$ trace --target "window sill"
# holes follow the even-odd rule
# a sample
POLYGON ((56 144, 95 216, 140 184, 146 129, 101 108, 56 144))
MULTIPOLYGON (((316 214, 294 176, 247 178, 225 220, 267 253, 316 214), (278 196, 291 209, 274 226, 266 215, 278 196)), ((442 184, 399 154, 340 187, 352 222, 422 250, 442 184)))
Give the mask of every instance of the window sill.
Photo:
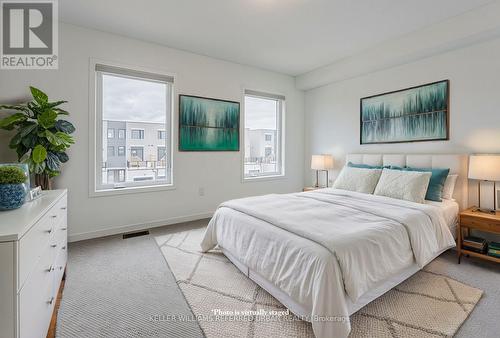
POLYGON ((117 195, 135 194, 140 193, 145 193, 162 191, 175 190, 175 186, 172 184, 161 184, 163 185, 142 186, 128 187, 116 189, 107 189, 90 191, 89 197, 93 198, 96 197, 101 197, 117 195))
POLYGON ((262 176, 250 177, 243 177, 243 178, 242 182, 245 183, 258 182, 263 181, 267 181, 282 180, 286 179, 286 176, 284 174, 281 174, 277 175, 262 176))

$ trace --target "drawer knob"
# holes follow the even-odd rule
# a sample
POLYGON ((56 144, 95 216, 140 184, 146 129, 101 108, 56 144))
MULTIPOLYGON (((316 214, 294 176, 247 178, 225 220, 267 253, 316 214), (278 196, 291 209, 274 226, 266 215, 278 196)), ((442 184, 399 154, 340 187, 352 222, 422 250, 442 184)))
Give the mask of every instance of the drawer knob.
POLYGON ((66 248, 66 246, 64 246, 63 245, 62 250, 65 250, 66 248))
POLYGON ((52 297, 48 300, 48 304, 52 304, 54 300, 54 297, 52 297))
POLYGON ((66 231, 67 229, 68 228, 64 227, 60 229, 63 231, 66 231))
POLYGON ((58 267, 60 271, 61 270, 63 269, 63 266, 60 266, 58 267))
POLYGON ((51 218, 56 218, 58 216, 56 215, 51 215, 51 218))
POLYGON ((52 265, 47 269, 46 270, 47 272, 51 272, 54 271, 54 267, 52 265))
POLYGON ((56 244, 49 245, 53 248, 56 248, 57 246, 57 244, 56 244))
POLYGON ((66 210, 68 208, 66 207, 61 207, 61 210, 66 210))
POLYGON ((49 234, 52 233, 53 229, 52 228, 45 231, 49 234))

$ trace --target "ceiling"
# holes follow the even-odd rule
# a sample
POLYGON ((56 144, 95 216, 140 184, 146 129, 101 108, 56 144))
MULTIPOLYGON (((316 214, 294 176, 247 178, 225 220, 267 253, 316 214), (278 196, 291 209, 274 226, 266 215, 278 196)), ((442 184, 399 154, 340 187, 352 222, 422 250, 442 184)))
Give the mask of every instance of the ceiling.
POLYGON ((131 37, 187 51, 296 76, 359 53, 376 45, 432 25, 492 2, 491 0, 255 0, 59 0, 60 17, 63 22, 131 37))

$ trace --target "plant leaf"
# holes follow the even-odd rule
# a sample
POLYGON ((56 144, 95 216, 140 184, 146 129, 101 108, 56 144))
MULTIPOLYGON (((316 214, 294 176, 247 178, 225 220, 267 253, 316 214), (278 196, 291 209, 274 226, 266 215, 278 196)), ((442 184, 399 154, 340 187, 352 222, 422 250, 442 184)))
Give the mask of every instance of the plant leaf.
POLYGON ((73 124, 68 121, 64 120, 58 120, 57 122, 56 120, 55 127, 57 131, 63 132, 67 134, 72 134, 75 130, 75 128, 73 124))
POLYGON ((6 117, 0 120, 0 128, 5 129, 11 130, 15 124, 26 121, 27 119, 26 115, 22 113, 16 113, 14 114, 6 117))
POLYGON ((69 115, 69 111, 68 113, 67 111, 60 108, 53 108, 53 110, 55 110, 58 114, 59 115, 69 115))
POLYGON ((72 144, 74 144, 74 140, 72 136, 69 135, 62 132, 56 132, 55 134, 58 138, 63 140, 64 144, 66 144, 68 146, 72 144))
POLYGON ((18 132, 11 140, 9 144, 9 148, 14 149, 18 148, 17 147, 21 142, 22 141, 22 137, 21 132, 18 132))
POLYGON ((48 130, 45 130, 43 135, 45 136, 50 143, 51 144, 55 146, 58 146, 62 144, 63 140, 59 139, 55 134, 48 130))
POLYGON ((69 101, 59 100, 61 101, 50 102, 43 106, 46 108, 53 108, 58 106, 64 103, 66 103, 69 101))
POLYGON ((40 105, 45 104, 47 103, 48 99, 48 98, 47 94, 46 94, 37 88, 30 86, 30 90, 32 95, 36 102, 40 104, 40 105))
POLYGON ((37 117, 38 121, 43 127, 47 129, 52 128, 55 124, 57 116, 57 113, 53 110, 45 110, 37 117))
POLYGON ((41 163, 46 159, 47 155, 47 151, 45 147, 41 145, 36 145, 32 152, 32 154, 31 156, 33 160, 36 164, 40 164, 41 163))
POLYGON ((27 122, 21 126, 20 131, 21 137, 24 137, 29 134, 34 130, 37 128, 37 124, 34 122, 27 122))
POLYGON ((48 168, 49 169, 52 171, 56 171, 58 170, 61 163, 57 155, 49 151, 47 154, 47 157, 45 161, 48 168))
POLYGON ((29 111, 28 107, 24 105, 0 105, 0 109, 14 110, 18 110, 26 112, 29 111))
POLYGON ((38 138, 37 134, 35 133, 31 133, 27 135, 22 139, 22 143, 26 148, 31 149, 36 145, 38 138))
POLYGON ((66 162, 69 160, 69 156, 65 153, 67 152, 57 152, 56 154, 58 157, 61 163, 65 163, 66 162))

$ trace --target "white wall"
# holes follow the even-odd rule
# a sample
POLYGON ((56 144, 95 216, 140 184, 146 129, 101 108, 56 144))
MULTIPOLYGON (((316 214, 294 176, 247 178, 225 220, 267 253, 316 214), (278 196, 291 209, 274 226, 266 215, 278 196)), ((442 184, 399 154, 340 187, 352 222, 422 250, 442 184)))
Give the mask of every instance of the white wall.
MULTIPOLYGON (((76 126, 76 143, 69 151, 70 161, 64 165, 62 174, 55 182, 57 187, 69 188, 69 216, 70 238, 74 239, 126 230, 124 226, 147 223, 157 225, 209 216, 220 202, 231 198, 275 192, 289 192, 301 190, 303 183, 304 122, 303 109, 303 92, 296 90, 293 78, 275 73, 168 48, 119 36, 77 27, 61 23, 59 44, 60 52, 59 71, 0 71, 0 103, 28 99, 28 86, 33 85, 47 92, 50 98, 69 100, 66 109, 72 113, 70 119, 76 126), (167 191, 89 198, 88 160, 89 144, 89 57, 144 67, 163 70, 176 74, 175 93, 174 126, 177 126, 178 94, 189 94, 241 101, 243 87, 285 95, 287 100, 286 123, 286 178, 281 180, 242 183, 241 152, 177 152, 177 129, 174 136, 174 176, 175 190, 167 191), (199 196, 199 188, 204 188, 204 196, 199 196)), ((0 162, 15 160, 15 153, 6 147, 11 134, 0 130, 0 162)))
POLYGON ((305 100, 306 124, 305 179, 308 184, 314 180, 310 169, 310 154, 327 153, 333 154, 336 160, 336 172, 344 164, 345 154, 353 152, 380 153, 500 153, 500 40, 498 39, 456 50, 411 63, 381 71, 368 74, 307 91, 305 100), (444 79, 450 79, 450 141, 405 143, 380 145, 359 145, 359 112, 360 98, 376 94, 444 79))

